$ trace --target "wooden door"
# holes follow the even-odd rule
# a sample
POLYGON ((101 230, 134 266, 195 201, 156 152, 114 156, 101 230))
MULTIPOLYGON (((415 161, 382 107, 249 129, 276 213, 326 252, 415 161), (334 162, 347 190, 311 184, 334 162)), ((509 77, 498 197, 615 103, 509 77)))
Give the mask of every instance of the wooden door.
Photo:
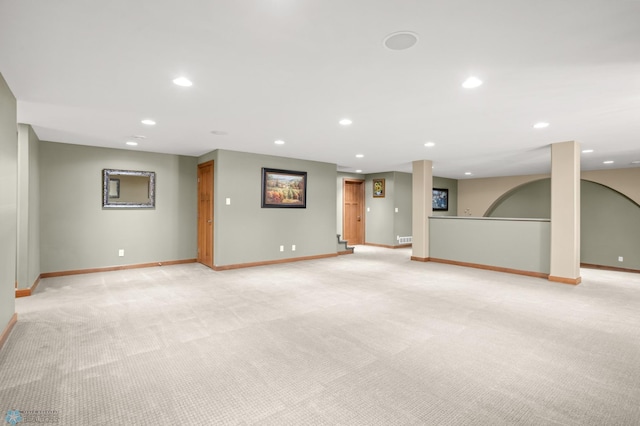
POLYGON ((342 239, 347 241, 349 245, 364 244, 365 240, 364 203, 364 180, 344 179, 343 192, 343 232, 342 239))
POLYGON ((213 160, 199 165, 198 166, 198 228, 197 232, 198 236, 198 250, 197 261, 213 269, 213 181, 213 160))

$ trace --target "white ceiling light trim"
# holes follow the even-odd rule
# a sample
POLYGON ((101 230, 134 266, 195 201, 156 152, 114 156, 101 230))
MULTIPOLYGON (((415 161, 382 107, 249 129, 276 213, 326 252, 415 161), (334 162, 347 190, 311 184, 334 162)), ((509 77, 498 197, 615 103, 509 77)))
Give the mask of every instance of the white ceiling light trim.
POLYGON ((352 124, 352 120, 347 118, 344 118, 339 121, 340 126, 341 125, 344 126, 348 126, 352 124))
POLYGON ((405 50, 410 48, 417 44, 419 37, 416 33, 409 31, 400 31, 389 34, 383 39, 383 44, 387 49, 396 51, 405 50))
POLYGON ((156 122, 154 120, 150 119, 144 119, 140 121, 142 122, 141 123, 145 125, 151 126, 156 125, 156 122))
POLYGON ((127 140, 126 145, 133 146, 137 146, 138 144, 138 142, 132 141, 128 141, 127 140))
POLYGON ((588 153, 592 153, 595 151, 592 149, 584 149, 586 150, 582 150, 581 152, 586 154, 588 153))
POLYGON ((462 87, 467 89, 471 89, 476 88, 482 85, 483 81, 478 78, 479 77, 472 76, 468 78, 462 83, 462 87))
POLYGON ((173 78, 173 83, 179 86, 184 87, 190 87, 193 85, 192 81, 185 77, 181 76, 174 79, 173 78))
POLYGON ((276 140, 275 139, 274 144, 279 145, 284 145, 285 143, 285 141, 281 140, 276 140))
POLYGON ((435 145, 435 143, 430 141, 423 144, 425 145, 423 146, 428 147, 434 147, 435 145))
POLYGON ((533 125, 533 128, 538 129, 542 129, 548 127, 550 124, 547 122, 538 122, 533 125))

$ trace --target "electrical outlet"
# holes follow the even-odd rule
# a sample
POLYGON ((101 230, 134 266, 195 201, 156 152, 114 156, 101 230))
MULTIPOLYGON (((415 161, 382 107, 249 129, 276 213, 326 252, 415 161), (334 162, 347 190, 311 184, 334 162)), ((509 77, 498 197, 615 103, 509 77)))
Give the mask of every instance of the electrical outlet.
POLYGON ((283 252, 284 250, 284 245, 280 245, 280 252, 283 252))
POLYGON ((119 257, 123 257, 124 255, 124 249, 119 249, 118 254, 119 257))
POLYGON ((225 199, 226 205, 231 205, 231 200, 230 198, 227 198, 225 199))
POLYGON ((623 256, 619 256, 618 259, 619 262, 623 262, 623 256))
POLYGON ((396 206, 395 211, 396 214, 397 212, 398 214, 399 210, 396 206))
POLYGON ((292 245, 292 251, 296 251, 296 245, 294 245, 296 244, 292 245))

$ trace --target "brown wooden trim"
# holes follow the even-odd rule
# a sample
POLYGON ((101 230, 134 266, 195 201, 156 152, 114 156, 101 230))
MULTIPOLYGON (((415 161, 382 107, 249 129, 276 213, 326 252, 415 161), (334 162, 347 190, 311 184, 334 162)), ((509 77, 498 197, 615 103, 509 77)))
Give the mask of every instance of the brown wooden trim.
POLYGON ((247 263, 237 264, 218 266, 214 266, 214 271, 222 271, 226 270, 269 265, 295 262, 299 261, 321 259, 339 256, 337 253, 331 253, 329 254, 308 256, 293 258, 273 260, 269 261, 251 262, 247 263))
POLYGON ((412 244, 389 245, 388 245, 373 243, 371 243, 365 242, 364 245, 371 246, 386 248, 393 249, 403 248, 412 247, 412 244))
POLYGON ((577 285, 581 283, 581 277, 573 278, 566 278, 553 276, 549 275, 548 278, 549 281, 561 283, 566 284, 577 285))
POLYGON ((13 328, 16 323, 18 318, 17 313, 14 313, 9 322, 5 328, 0 335, 0 349, 1 349, 8 338, 13 328))
POLYGON ((344 251, 340 251, 336 254, 341 255, 353 254, 353 250, 346 250, 344 251))
POLYGON ((392 248, 396 249, 403 248, 408 248, 412 247, 412 244, 410 243, 406 244, 401 244, 392 246, 392 248))
POLYGON ((31 287, 26 289, 15 289, 15 296, 16 298, 23 297, 27 297, 31 295, 32 293, 31 287))
POLYGON ((15 297, 17 298, 22 297, 26 297, 32 295, 35 290, 40 282, 42 276, 38 276, 36 280, 34 282, 31 287, 24 289, 15 288, 15 297))
POLYGON ((95 268, 85 269, 42 273, 40 278, 47 278, 91 273, 100 272, 105 272, 121 270, 144 268, 150 267, 174 265, 180 264, 195 263, 197 259, 186 259, 182 260, 178 260, 146 263, 140 264, 124 265, 109 267, 95 268))
POLYGON ((36 289, 39 284, 41 279, 41 275, 39 275, 30 288, 31 293, 33 293, 36 289))
POLYGON ((548 274, 537 272, 520 270, 516 269, 500 267, 489 265, 455 261, 446 259, 430 258, 430 260, 434 262, 454 265, 494 271, 529 276, 539 278, 547 278, 550 276, 548 274))
POLYGON ((413 261, 428 262, 430 261, 430 258, 428 257, 425 258, 421 257, 411 256, 411 260, 413 261))
POLYGON ((584 268, 593 269, 597 269, 613 271, 622 272, 636 273, 640 273, 640 270, 634 269, 623 268, 601 265, 591 264, 585 263, 581 263, 580 266, 584 268))

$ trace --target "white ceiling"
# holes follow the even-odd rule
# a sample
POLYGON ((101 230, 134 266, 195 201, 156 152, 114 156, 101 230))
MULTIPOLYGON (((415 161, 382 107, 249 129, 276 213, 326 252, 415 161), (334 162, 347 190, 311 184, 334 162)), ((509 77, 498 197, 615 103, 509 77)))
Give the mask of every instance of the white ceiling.
POLYGON ((41 140, 197 156, 219 148, 335 163, 340 171, 411 171, 412 160, 433 159, 435 175, 452 178, 479 177, 542 173, 550 171, 550 144, 574 139, 595 152, 582 155, 582 169, 640 167, 630 162, 640 159, 640 2, 636 0, 260 0, 112 0, 99 2, 82 0, 0 0, 0 70, 18 100, 18 121, 31 124, 41 140), (409 50, 393 51, 382 46, 384 37, 399 30, 417 32, 420 41, 409 50), (462 89, 461 82, 472 74, 485 82, 475 90, 462 89), (190 89, 174 85, 171 80, 183 74, 195 83, 190 89), (134 135, 146 136, 135 149, 123 144, 134 135), (531 126, 541 120, 552 124, 538 131, 531 126), (354 120, 349 128, 337 124, 344 116, 354 120), (139 121, 151 117, 158 125, 148 128, 139 121), (428 140, 437 143, 432 149, 423 147, 428 140), (277 138, 287 142, 280 147, 273 143, 277 138))

